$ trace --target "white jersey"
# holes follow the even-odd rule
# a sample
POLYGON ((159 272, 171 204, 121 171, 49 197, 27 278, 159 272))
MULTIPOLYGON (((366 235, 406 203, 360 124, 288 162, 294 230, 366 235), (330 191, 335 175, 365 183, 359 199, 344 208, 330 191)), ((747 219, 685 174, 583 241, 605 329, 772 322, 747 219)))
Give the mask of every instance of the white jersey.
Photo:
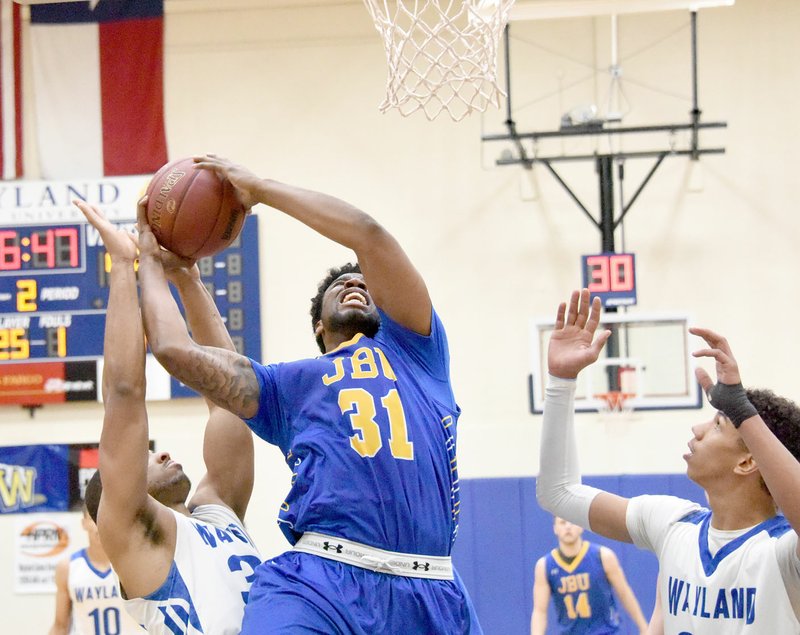
POLYGON ((77 635, 128 635, 145 633, 138 624, 124 609, 120 593, 117 576, 110 567, 104 570, 96 569, 89 559, 85 548, 72 554, 69 564, 67 586, 72 605, 73 632, 77 635))
POLYGON ((125 605, 128 612, 144 625, 148 633, 160 635, 232 635, 240 633, 244 608, 256 568, 261 562, 260 555, 239 519, 229 508, 219 505, 199 505, 189 517, 175 511, 177 534, 174 560, 166 580, 159 589, 145 597, 126 600, 125 605))
POLYGON ((776 516, 754 527, 738 531, 720 531, 710 527, 711 512, 690 501, 668 496, 641 496, 630 499, 627 512, 627 528, 636 546, 655 552, 659 562, 660 591, 666 635, 800 635, 800 559, 797 555, 798 536, 782 516, 776 516))

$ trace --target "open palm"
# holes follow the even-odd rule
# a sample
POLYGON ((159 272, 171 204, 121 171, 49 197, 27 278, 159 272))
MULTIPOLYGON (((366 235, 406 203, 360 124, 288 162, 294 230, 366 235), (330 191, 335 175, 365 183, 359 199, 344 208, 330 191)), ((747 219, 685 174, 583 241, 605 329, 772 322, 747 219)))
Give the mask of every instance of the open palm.
POLYGON ((590 302, 590 295, 587 289, 572 292, 569 304, 563 302, 558 308, 555 327, 549 343, 548 352, 548 370, 552 376, 574 379, 582 369, 596 361, 605 342, 612 333, 607 330, 600 332, 595 340, 595 335, 599 322, 601 307, 599 297, 590 302))

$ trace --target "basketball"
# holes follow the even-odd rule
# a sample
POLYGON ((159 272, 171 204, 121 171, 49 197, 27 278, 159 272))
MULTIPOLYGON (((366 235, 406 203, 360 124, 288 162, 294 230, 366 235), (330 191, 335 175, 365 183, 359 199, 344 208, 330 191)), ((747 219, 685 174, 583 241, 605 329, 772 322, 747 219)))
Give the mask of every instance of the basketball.
POLYGON ((158 242, 166 249, 182 257, 195 259, 214 254, 224 249, 234 241, 240 232, 246 216, 245 210, 237 198, 234 188, 227 179, 223 179, 212 170, 197 169, 192 158, 182 158, 168 163, 158 170, 150 182, 146 191, 148 198, 146 210, 147 220, 158 242))

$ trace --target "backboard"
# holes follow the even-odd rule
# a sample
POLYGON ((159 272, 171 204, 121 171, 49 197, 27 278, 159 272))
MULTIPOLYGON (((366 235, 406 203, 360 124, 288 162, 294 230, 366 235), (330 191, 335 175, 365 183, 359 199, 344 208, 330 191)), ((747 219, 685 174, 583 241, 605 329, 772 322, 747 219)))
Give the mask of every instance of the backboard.
MULTIPOLYGON (((698 408, 702 406, 701 391, 694 375, 694 365, 689 348, 689 318, 684 315, 649 315, 617 313, 606 313, 602 316, 600 329, 612 329, 612 334, 598 360, 579 375, 575 403, 576 411, 608 411, 608 393, 620 393, 625 395, 624 410, 657 410, 698 408)), ((531 352, 530 405, 532 413, 542 413, 547 376, 547 349, 554 326, 553 320, 535 320, 531 329, 531 352)))

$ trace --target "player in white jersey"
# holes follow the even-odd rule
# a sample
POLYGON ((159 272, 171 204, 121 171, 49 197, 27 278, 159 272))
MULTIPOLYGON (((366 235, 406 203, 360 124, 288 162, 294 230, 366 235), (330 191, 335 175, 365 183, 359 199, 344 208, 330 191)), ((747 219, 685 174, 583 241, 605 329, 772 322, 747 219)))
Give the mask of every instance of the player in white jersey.
POLYGON ((594 532, 653 551, 659 559, 659 601, 666 635, 791 635, 800 633, 800 560, 797 531, 800 526, 800 410, 794 403, 763 390, 743 389, 737 364, 726 339, 709 330, 694 328, 689 332, 704 339, 708 347, 693 354, 715 359, 717 384, 700 368, 696 376, 717 412, 711 420, 693 427, 687 455, 687 476, 704 488, 710 509, 671 496, 640 496, 629 499, 581 485, 574 429, 574 398, 576 374, 597 359, 610 331, 594 336, 600 320, 600 303, 596 297, 590 308, 589 291, 574 292, 568 305, 560 304, 548 353, 549 382, 544 411, 537 496, 542 507, 594 532))
MULTIPOLYGON (((149 633, 168 635, 231 635, 239 633, 253 572, 262 560, 242 524, 253 486, 253 446, 251 432, 239 418, 210 402, 203 451, 207 472, 189 501, 191 483, 181 467, 167 452, 148 453, 149 436, 145 397, 145 349, 143 324, 139 309, 134 264, 138 252, 132 236, 114 227, 95 206, 75 202, 92 225, 97 228, 111 259, 110 290, 105 329, 103 384, 105 414, 99 449, 99 469, 86 488, 86 506, 96 521, 102 542, 120 579, 128 610, 141 621, 149 633)), ((164 265, 180 295, 195 342, 234 350, 221 317, 194 264, 164 252, 164 265)))
POLYGON ((140 598, 129 599, 125 603, 126 609, 135 619, 148 626, 148 632, 166 635, 176 633, 238 633, 253 573, 261 561, 240 521, 232 511, 221 505, 202 505, 195 508, 190 517, 174 511, 177 530, 174 559, 167 582, 155 592, 140 598))
POLYGON ((96 526, 84 507, 82 525, 87 534, 88 546, 72 553, 57 564, 55 576, 56 586, 56 613, 49 635, 127 635, 143 634, 144 630, 139 625, 124 609, 117 577, 100 542, 96 526))

